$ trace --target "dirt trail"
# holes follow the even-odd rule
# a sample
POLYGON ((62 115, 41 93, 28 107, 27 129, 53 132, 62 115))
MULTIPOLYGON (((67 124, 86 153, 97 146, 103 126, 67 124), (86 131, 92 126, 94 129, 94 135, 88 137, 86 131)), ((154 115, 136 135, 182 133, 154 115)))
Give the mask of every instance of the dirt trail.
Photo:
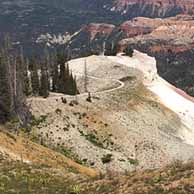
MULTIPOLYGON (((110 78, 101 78, 94 76, 87 75, 87 77, 93 79, 98 80, 102 80, 100 81, 105 80, 103 81, 111 80, 115 82, 119 83, 119 86, 114 88, 101 91, 93 92, 90 93, 95 94, 99 94, 112 92, 116 90, 118 90, 124 87, 125 84, 121 81, 116 79, 110 78)), ((85 76, 83 74, 75 72, 74 74, 77 75, 85 76)), ((79 95, 84 95, 88 93, 83 93, 79 95)))

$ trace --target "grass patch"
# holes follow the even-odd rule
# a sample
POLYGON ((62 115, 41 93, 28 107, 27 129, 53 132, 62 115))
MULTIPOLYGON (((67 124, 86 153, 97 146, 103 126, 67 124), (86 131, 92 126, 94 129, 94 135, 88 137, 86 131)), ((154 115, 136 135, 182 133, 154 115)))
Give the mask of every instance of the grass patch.
POLYGON ((32 117, 30 124, 33 128, 33 126, 38 126, 46 121, 46 120, 48 116, 49 115, 40 115, 42 116, 35 118, 37 117, 33 116, 32 117))
POLYGON ((86 163, 80 159, 75 153, 73 153, 71 149, 65 148, 64 147, 60 147, 59 149, 58 147, 56 151, 58 151, 65 156, 82 165, 83 165, 86 163))
POLYGON ((5 194, 18 194, 16 193, 25 194, 36 194, 34 193, 48 194, 61 193, 70 194, 70 191, 74 191, 75 194, 81 194, 80 189, 76 189, 76 183, 71 181, 71 179, 65 179, 65 178, 54 173, 52 169, 48 168, 46 168, 46 169, 39 165, 29 165, 19 162, 3 162, 5 163, 0 163, 0 193, 5 194))
POLYGON ((130 164, 137 166, 139 163, 140 162, 136 159, 129 158, 128 160, 130 164))
POLYGON ((103 144, 100 142, 99 141, 97 137, 93 134, 90 133, 90 134, 85 135, 86 139, 96 146, 101 147, 99 148, 104 148, 103 144))

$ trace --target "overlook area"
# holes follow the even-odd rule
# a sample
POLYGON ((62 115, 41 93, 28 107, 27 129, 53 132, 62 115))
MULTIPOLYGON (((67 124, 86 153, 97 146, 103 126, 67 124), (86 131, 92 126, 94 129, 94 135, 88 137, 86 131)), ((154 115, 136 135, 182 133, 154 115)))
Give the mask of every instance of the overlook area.
POLYGON ((63 0, 0 0, 0 194, 194 194, 194 0, 63 0))

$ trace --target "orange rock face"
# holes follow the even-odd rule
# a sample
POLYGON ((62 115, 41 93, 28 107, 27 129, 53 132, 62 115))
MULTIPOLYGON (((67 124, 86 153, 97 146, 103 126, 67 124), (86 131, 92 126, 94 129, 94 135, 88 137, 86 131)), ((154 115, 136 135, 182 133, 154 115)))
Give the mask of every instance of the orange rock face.
POLYGON ((161 12, 162 11, 167 12, 168 9, 175 9, 175 8, 180 10, 179 14, 180 13, 188 13, 193 11, 194 9, 194 0, 115 0, 113 4, 114 5, 116 10, 121 11, 125 9, 127 10, 129 5, 139 5, 139 8, 140 6, 142 10, 147 5, 152 5, 154 10, 155 7, 156 8, 161 12))
POLYGON ((142 45, 146 45, 149 51, 153 53, 162 52, 167 52, 170 50, 174 53, 178 53, 186 51, 190 49, 194 48, 194 21, 193 17, 188 15, 183 14, 163 19, 159 18, 151 19, 153 18, 137 17, 132 19, 125 22, 118 26, 115 26, 111 24, 99 23, 93 23, 83 26, 82 31, 88 32, 90 36, 90 40, 94 40, 97 34, 105 35, 109 35, 115 30, 118 34, 122 32, 122 37, 119 43, 121 49, 124 49, 127 44, 142 45))
MULTIPOLYGON (((148 47, 153 53, 157 52, 168 51, 169 49, 175 53, 183 52, 189 49, 190 49, 194 48, 194 21, 192 17, 193 16, 183 15, 179 15, 177 16, 164 19, 160 19, 158 18, 154 19, 139 17, 127 22, 128 23, 130 24, 128 30, 129 31, 130 31, 130 27, 132 24, 137 27, 135 28, 142 28, 136 36, 132 38, 126 35, 126 38, 120 41, 121 48, 122 47, 126 47, 124 46, 131 43, 135 44, 139 42, 140 44, 143 42, 148 45, 150 45, 148 47), (144 33, 140 34, 140 32, 146 28, 150 30, 146 33, 144 33), (148 44, 152 42, 152 44, 148 44)), ((127 29, 127 27, 125 24, 125 29, 127 29)))
POLYGON ((153 29, 151 26, 142 25, 140 24, 136 25, 133 21, 128 21, 124 22, 123 24, 121 24, 120 28, 124 33, 126 37, 133 37, 138 35, 143 34, 151 33, 153 29))
POLYGON ((115 27, 115 26, 111 24, 99 23, 93 23, 83 26, 82 30, 90 33, 91 37, 90 39, 93 40, 98 33, 106 34, 110 34, 112 32, 115 27))

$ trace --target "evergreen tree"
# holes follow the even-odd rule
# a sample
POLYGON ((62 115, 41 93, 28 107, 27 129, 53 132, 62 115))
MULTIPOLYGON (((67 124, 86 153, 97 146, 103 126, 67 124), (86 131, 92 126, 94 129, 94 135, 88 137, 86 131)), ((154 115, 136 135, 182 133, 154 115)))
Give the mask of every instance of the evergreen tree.
POLYGON ((11 44, 10 43, 6 43, 3 45, 7 45, 1 50, 0 57, 0 122, 4 122, 12 118, 16 118, 21 122, 19 123, 25 126, 28 121, 30 115, 28 109, 26 105, 25 97, 23 91, 23 74, 24 70, 23 69, 23 65, 20 56, 16 57, 10 54, 10 48, 7 46, 11 44))
POLYGON ((47 50, 47 46, 44 51, 44 60, 45 66, 44 66, 46 73, 45 71, 48 82, 47 80, 48 88, 49 92, 51 88, 50 83, 50 79, 52 74, 51 67, 51 58, 48 48, 47 50))
POLYGON ((37 95, 39 94, 39 90, 40 86, 39 81, 38 70, 37 65, 33 60, 31 66, 32 66, 31 75, 31 79, 32 91, 33 95, 37 95))
POLYGON ((76 91, 74 91, 74 79, 72 73, 72 71, 69 76, 67 84, 68 86, 67 94, 71 95, 75 95, 76 91))
POLYGON ((27 59, 23 62, 25 63, 24 66, 24 74, 23 72, 24 76, 24 85, 23 90, 25 95, 28 96, 32 93, 31 88, 31 84, 29 76, 29 60, 27 59))
POLYGON ((10 83, 10 79, 8 75, 8 70, 6 66, 5 61, 3 56, 0 56, 0 122, 4 122, 8 120, 11 116, 11 111, 12 113, 11 106, 11 98, 10 83))
POLYGON ((77 84, 76 75, 73 80, 73 88, 74 94, 72 95, 76 95, 79 94, 79 91, 77 87, 77 84))
POLYGON ((22 59, 21 55, 16 58, 16 82, 13 84, 16 84, 14 88, 15 88, 16 92, 14 94, 14 104, 16 115, 17 116, 19 120, 22 125, 26 126, 28 122, 30 117, 30 113, 28 108, 26 104, 26 98, 24 92, 25 83, 24 74, 25 71, 23 59, 22 59))
POLYGON ((52 75, 52 91, 54 92, 58 92, 59 81, 59 77, 58 64, 55 64, 53 68, 54 68, 52 75))
POLYGON ((113 41, 111 42, 107 42, 105 46, 105 50, 104 55, 111 56, 116 56, 118 50, 117 46, 118 45, 113 42, 113 41))
MULTIPOLYGON (((58 84, 56 84, 57 86, 57 92, 58 92, 71 95, 76 95, 78 92, 76 81, 73 77, 72 71, 71 73, 69 69, 69 65, 70 64, 66 63, 66 57, 65 57, 61 55, 60 54, 60 58, 58 58, 58 63, 60 67, 59 69, 58 78, 58 84)), ((56 76, 57 74, 57 70, 55 70, 55 80, 57 80, 56 76)), ((54 83, 56 83, 55 81, 54 83)), ((55 87, 56 89, 56 86, 55 87)))
POLYGON ((130 46, 129 44, 124 50, 123 52, 128 56, 131 57, 133 56, 134 51, 130 46))
POLYGON ((45 67, 42 66, 41 68, 41 72, 40 85, 40 89, 39 93, 41 97, 42 96, 45 98, 49 96, 49 84, 48 73, 45 67))
POLYGON ((66 93, 66 82, 65 84, 66 80, 66 74, 65 76, 66 72, 66 69, 65 64, 60 64, 60 70, 59 77, 58 92, 62 93, 66 93))

